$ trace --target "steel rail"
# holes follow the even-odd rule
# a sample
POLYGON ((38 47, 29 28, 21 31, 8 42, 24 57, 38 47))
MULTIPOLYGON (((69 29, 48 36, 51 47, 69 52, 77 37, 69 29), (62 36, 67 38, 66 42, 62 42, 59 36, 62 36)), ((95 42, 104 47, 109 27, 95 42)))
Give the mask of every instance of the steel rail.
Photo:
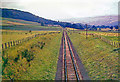
POLYGON ((66 49, 65 40, 65 36, 64 38, 64 65, 65 69, 64 67, 65 71, 64 69, 65 77, 65 81, 67 81, 67 69, 66 56, 66 49))
POLYGON ((77 80, 80 80, 77 70, 77 66, 76 68, 75 62, 73 56, 72 51, 70 47, 69 40, 68 42, 68 37, 66 37, 66 38, 68 45, 70 53, 72 59, 73 65, 75 72, 75 73, 77 80))

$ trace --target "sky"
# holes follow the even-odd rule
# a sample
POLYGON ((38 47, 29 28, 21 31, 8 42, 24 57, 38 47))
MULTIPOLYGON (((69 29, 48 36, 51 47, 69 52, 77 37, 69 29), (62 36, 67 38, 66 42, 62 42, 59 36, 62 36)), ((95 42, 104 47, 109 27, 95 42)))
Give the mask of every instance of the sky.
POLYGON ((2 1, 2 8, 9 8, 16 9, 29 12, 41 17, 54 20, 65 19, 73 18, 90 17, 98 16, 111 15, 117 15, 118 13, 118 4, 119 0, 0 0, 1 3, 2 1))

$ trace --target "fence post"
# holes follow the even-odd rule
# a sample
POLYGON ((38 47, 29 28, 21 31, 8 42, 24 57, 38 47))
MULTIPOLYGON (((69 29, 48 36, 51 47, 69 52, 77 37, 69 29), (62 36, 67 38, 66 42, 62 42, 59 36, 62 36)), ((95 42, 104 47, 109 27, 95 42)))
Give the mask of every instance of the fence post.
POLYGON ((17 46, 17 39, 15 42, 17 46))
POLYGON ((115 42, 112 43, 114 43, 113 46, 115 46, 115 42))
POLYGON ((112 42, 113 47, 114 46, 114 42, 112 42))
POLYGON ((112 42, 110 40, 110 45, 112 45, 112 42))
POLYGON ((19 41, 18 39, 18 43, 19 45, 19 41))
POLYGON ((118 41, 117 46, 119 49, 120 47, 120 43, 118 41))
POLYGON ((10 47, 10 43, 8 41, 8 47, 10 47))
POLYGON ((113 42, 111 42, 112 47, 113 46, 113 42))
POLYGON ((10 42, 11 44, 12 47, 12 41, 10 42))
POLYGON ((3 50, 4 46, 2 43, 2 48, 3 50))
POLYGON ((15 46, 15 41, 13 41, 13 45, 15 46))
POLYGON ((7 43, 5 43, 5 47, 7 50, 7 43))

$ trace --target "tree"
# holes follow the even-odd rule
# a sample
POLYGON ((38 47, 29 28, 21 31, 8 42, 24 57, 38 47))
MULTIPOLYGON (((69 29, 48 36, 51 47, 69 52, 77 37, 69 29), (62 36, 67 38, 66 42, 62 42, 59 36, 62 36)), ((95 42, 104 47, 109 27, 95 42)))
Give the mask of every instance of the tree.
POLYGON ((97 30, 97 27, 93 25, 92 28, 93 30, 97 30))
POLYGON ((112 31, 113 27, 113 26, 111 26, 110 28, 112 31))
POLYGON ((119 28, 117 24, 115 27, 114 25, 115 29, 117 29, 119 28))
POLYGON ((71 27, 71 23, 66 23, 65 27, 66 26, 67 27, 71 27))
POLYGON ((86 40, 87 38, 87 34, 88 26, 89 25, 85 24, 86 28, 86 40))
POLYGON ((77 25, 76 24, 72 24, 71 27, 73 28, 77 28, 77 25))
POLYGON ((29 30, 29 34, 30 33, 33 31, 29 30))
POLYGON ((44 24, 45 23, 41 22, 41 26, 44 26, 44 24))

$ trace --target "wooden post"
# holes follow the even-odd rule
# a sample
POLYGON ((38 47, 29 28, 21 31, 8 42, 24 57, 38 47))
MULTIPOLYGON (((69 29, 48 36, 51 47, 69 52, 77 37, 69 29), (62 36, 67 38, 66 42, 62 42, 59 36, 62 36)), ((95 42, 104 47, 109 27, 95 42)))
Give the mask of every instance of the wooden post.
POLYGON ((13 45, 15 46, 15 41, 13 41, 13 45))
POLYGON ((17 46, 17 39, 15 42, 17 46))
POLYGON ((117 43, 117 47, 119 48, 119 43, 117 43))
POLYGON ((114 42, 112 42, 113 47, 114 46, 114 42))
POLYGON ((86 28, 86 40, 87 38, 87 24, 85 24, 86 28))
POLYGON ((10 43, 8 41, 8 47, 10 47, 10 43))
POLYGON ((112 42, 109 43, 112 45, 112 42))
POLYGON ((18 43, 19 45, 19 41, 18 39, 18 43))
POLYGON ((115 42, 113 42, 113 46, 115 46, 115 42))
POLYGON ((24 38, 23 37, 22 42, 24 42, 24 38))
POLYGON ((4 46, 2 43, 2 48, 3 50, 4 46))
POLYGON ((12 47, 12 41, 10 42, 11 44, 12 47))
POLYGON ((5 43, 5 47, 7 50, 7 43, 5 43))

